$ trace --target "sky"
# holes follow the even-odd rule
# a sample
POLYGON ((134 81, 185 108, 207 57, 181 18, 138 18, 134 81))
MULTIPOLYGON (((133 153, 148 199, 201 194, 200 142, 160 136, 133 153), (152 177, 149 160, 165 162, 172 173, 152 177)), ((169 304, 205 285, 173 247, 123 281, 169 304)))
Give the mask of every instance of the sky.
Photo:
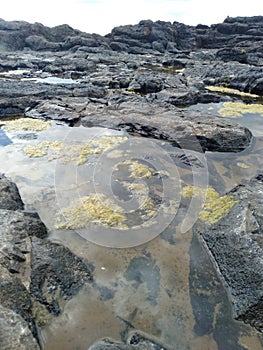
POLYGON ((51 27, 57 25, 66 23, 75 28, 90 33, 96 33, 104 35, 108 33, 116 26, 130 24, 135 24, 144 19, 159 20, 174 22, 175 21, 191 25, 196 25, 200 23, 209 25, 222 22, 226 17, 263 15, 263 0, 252 0, 248 1, 238 0, 16 0, 8 0, 3 2, 0 15, 3 20, 23 20, 31 23, 38 22, 51 27))

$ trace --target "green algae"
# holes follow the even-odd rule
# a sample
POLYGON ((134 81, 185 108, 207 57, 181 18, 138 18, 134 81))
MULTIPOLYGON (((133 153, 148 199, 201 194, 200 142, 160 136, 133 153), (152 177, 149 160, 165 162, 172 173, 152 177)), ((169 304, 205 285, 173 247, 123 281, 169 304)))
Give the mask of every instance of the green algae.
POLYGON ((103 153, 104 151, 108 151, 116 145, 128 139, 127 137, 119 136, 115 136, 113 137, 106 137, 101 139, 97 139, 91 140, 85 144, 64 144, 61 140, 51 141, 44 141, 36 146, 29 145, 24 148, 23 151, 29 158, 49 156, 48 157, 49 160, 59 160, 63 164, 67 164, 71 163, 79 165, 84 164, 87 160, 89 156, 103 153))
POLYGON ((102 194, 94 194, 87 196, 83 197, 78 200, 69 207, 62 210, 62 214, 66 220, 59 222, 56 226, 57 229, 80 229, 86 227, 92 223, 96 223, 102 225, 106 227, 116 227, 120 229, 124 229, 127 227, 124 223, 126 219, 122 208, 118 206, 111 200, 102 194))
POLYGON ((214 92, 218 92, 220 93, 232 95, 243 97, 257 98, 259 97, 258 95, 245 92, 243 92, 239 90, 225 87, 221 86, 206 86, 205 88, 210 91, 214 92))
POLYGON ((247 113, 259 114, 263 116, 263 105, 261 104, 247 104, 240 102, 225 102, 224 104, 223 102, 223 106, 224 107, 219 110, 220 115, 224 117, 243 117, 241 116, 247 113))
POLYGON ((42 131, 46 130, 50 127, 51 123, 48 121, 41 120, 32 118, 18 118, 20 119, 9 120, 3 121, 3 128, 7 131, 42 131))
POLYGON ((197 197, 204 198, 204 204, 199 216, 200 220, 201 220, 207 224, 211 225, 217 222, 221 219, 228 214, 231 209, 237 202, 234 198, 234 196, 228 195, 220 196, 219 193, 210 187, 205 189, 199 187, 191 186, 185 186, 182 190, 182 196, 186 198, 197 197))

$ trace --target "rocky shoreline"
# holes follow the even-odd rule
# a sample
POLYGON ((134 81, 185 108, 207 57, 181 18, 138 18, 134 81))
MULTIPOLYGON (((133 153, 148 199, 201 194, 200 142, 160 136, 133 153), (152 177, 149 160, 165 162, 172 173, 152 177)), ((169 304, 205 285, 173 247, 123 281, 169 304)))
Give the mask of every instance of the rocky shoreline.
MULTIPOLYGON (((22 117, 54 121, 68 126, 99 127, 125 131, 131 135, 155 139, 184 150, 232 153, 246 151, 254 141, 254 137, 248 128, 211 110, 197 109, 204 104, 212 104, 243 103, 245 107, 255 106, 263 115, 263 16, 228 18, 222 23, 210 26, 200 25, 193 27, 178 23, 145 20, 134 26, 129 25, 115 28, 106 36, 84 33, 65 25, 49 28, 37 23, 0 21, 0 123, 2 127, 6 120, 22 117)), ((7 350, 12 348, 31 349, 41 348, 39 330, 54 315, 59 315, 67 301, 73 298, 84 286, 93 284, 94 265, 87 260, 79 257, 62 245, 49 241, 47 229, 36 212, 26 210, 16 185, 4 175, 0 175, 0 347, 7 350)), ((259 170, 250 181, 245 181, 226 194, 236 203, 226 215, 212 225, 199 220, 193 228, 193 235, 200 237, 227 288, 233 308, 233 317, 256 328, 260 334, 263 330, 263 305, 262 232, 263 218, 262 175, 259 170)), ((169 349, 154 337, 138 332, 126 339, 126 344, 104 339, 89 348, 94 350, 113 349, 169 349)), ((4 137, 0 135, 1 147, 6 145, 4 137)))

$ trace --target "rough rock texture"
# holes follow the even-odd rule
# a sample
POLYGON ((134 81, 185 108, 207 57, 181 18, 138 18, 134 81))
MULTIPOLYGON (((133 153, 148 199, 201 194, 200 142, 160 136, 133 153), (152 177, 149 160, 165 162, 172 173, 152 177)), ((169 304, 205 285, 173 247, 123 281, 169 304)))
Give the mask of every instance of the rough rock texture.
POLYGON ((15 184, 6 178, 4 175, 0 174, 0 191, 1 195, 0 200, 0 209, 15 210, 19 210, 17 209, 23 210, 24 206, 20 196, 17 188, 15 184))
POLYGON ((39 23, 30 24, 22 21, 17 21, 7 22, 1 19, 0 20, 0 29, 1 39, 0 44, 1 50, 22 50, 25 48, 29 48, 33 50, 55 50, 67 50, 73 47, 82 46, 95 47, 101 45, 106 45, 105 39, 97 34, 92 35, 81 32, 72 28, 66 24, 57 26, 53 28, 47 27, 39 23))
POLYGON ((1 174, 0 181, 0 196, 1 200, 0 219, 0 320, 3 324, 0 336, 0 349, 15 349, 15 343, 21 339, 21 345, 25 349, 34 349, 38 347, 29 332, 37 339, 37 326, 47 323, 51 314, 59 315, 64 300, 70 299, 86 283, 91 281, 91 266, 85 261, 76 257, 67 248, 48 241, 46 228, 35 212, 23 212, 23 204, 15 184, 11 182, 1 174), (21 334, 21 327, 24 327, 25 332, 21 334))
POLYGON ((206 226, 200 224, 195 227, 195 231, 201 234, 216 263, 221 274, 228 288, 233 305, 234 316, 237 320, 241 320, 252 325, 262 332, 263 330, 263 233, 262 229, 263 225, 263 214, 262 210, 263 198, 263 174, 261 173, 254 178, 248 183, 234 188, 230 193, 235 196, 237 202, 229 214, 217 223, 210 226, 206 226))
POLYGON ((11 310, 0 305, 0 345, 2 350, 20 349, 23 350, 36 350, 40 349, 40 348, 36 340, 31 333, 25 320, 19 315, 11 310), (12 332, 9 331, 12 330, 12 332))
POLYGON ((194 112, 186 114, 182 111, 178 112, 174 111, 165 112, 160 110, 158 114, 153 110, 146 114, 141 114, 139 108, 136 111, 133 107, 129 110, 128 108, 121 113, 114 111, 110 111, 104 114, 94 113, 81 119, 84 126, 102 126, 115 129, 124 129, 131 133, 136 133, 144 136, 151 137, 168 141, 174 145, 182 148, 200 151, 201 150, 219 151, 223 152, 232 151, 240 151, 248 146, 250 141, 251 135, 250 131, 235 124, 236 123, 227 122, 219 118, 213 118, 212 121, 209 117, 194 112))
POLYGON ((193 50, 202 48, 207 49, 222 49, 223 46, 226 47, 220 54, 224 60, 236 60, 240 62, 257 63, 262 62, 262 41, 263 31, 262 27, 263 19, 262 15, 248 18, 244 17, 228 18, 222 23, 216 24, 211 26, 199 25, 195 27, 176 22, 173 23, 161 21, 154 22, 150 20, 142 20, 136 25, 127 25, 114 28, 111 33, 104 37, 94 34, 88 34, 72 28, 67 25, 62 25, 52 28, 46 27, 39 23, 30 24, 25 22, 14 21, 10 23, 0 19, 0 32, 1 36, 0 45, 1 49, 10 50, 21 50, 28 48, 38 51, 44 50, 49 51, 70 50, 77 51, 75 50, 91 51, 102 47, 117 51, 124 51, 130 53, 138 54, 150 52, 156 52, 163 53, 165 52, 176 53, 183 50, 193 50))

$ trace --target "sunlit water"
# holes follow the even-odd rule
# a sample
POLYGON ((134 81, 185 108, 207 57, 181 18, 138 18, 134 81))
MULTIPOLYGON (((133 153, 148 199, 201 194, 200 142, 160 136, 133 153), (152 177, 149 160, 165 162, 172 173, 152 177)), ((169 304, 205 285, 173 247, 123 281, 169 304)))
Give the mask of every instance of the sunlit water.
MULTIPOLYGON (((40 331, 44 350, 84 350, 97 340, 104 337, 111 337, 117 340, 125 340, 130 331, 139 330, 156 337, 168 348, 177 350, 263 350, 263 340, 261 335, 252 328, 232 319, 232 311, 226 292, 214 266, 198 238, 193 235, 191 229, 186 231, 181 229, 181 222, 185 217, 185 212, 174 213, 174 220, 169 221, 155 238, 138 246, 123 249, 109 248, 92 243, 84 238, 75 230, 59 230, 55 228, 57 215, 61 207, 69 205, 72 200, 94 191, 94 185, 102 186, 104 176, 108 179, 114 163, 120 154, 118 146, 111 151, 89 157, 87 163, 80 165, 62 165, 56 160, 48 160, 48 157, 30 158, 23 153, 23 148, 27 145, 37 144, 43 141, 66 140, 71 130, 66 126, 53 124, 50 130, 39 132, 5 132, 0 140, 6 137, 11 143, 3 143, 0 150, 1 160, 1 171, 17 183, 23 200, 28 209, 36 209, 49 229, 51 240, 62 243, 79 256, 87 259, 94 267, 94 282, 84 287, 79 294, 66 304, 64 311, 59 317, 54 318, 51 324, 40 331)), ((175 187, 170 189, 167 199, 180 201, 179 191, 183 183, 192 183, 204 178, 206 169, 208 169, 208 181, 221 195, 241 182, 252 177, 262 167, 263 145, 263 133, 255 121, 242 119, 257 134, 250 147, 242 153, 207 153, 205 159, 200 160, 205 164, 205 169, 194 162, 192 167, 183 162, 176 162, 175 168, 167 166, 175 187)), ((84 131, 87 138, 110 136, 123 136, 123 133, 99 128, 91 128, 84 131)), ((161 142, 156 142, 160 150, 159 154, 165 153, 175 161, 182 151, 161 142)), ((152 145, 150 140, 139 156, 153 164, 155 154, 151 153, 152 145)), ((159 181, 150 184, 144 179, 147 186, 154 186, 156 195, 160 186, 159 181)), ((113 189, 113 196, 125 196, 120 188, 113 189)), ((75 128, 74 133, 80 133, 83 141, 83 128, 75 128)), ((120 170, 118 176, 124 179, 126 170, 120 170)), ((122 153, 121 159, 128 157, 129 153, 122 153)), ((133 232, 122 230, 124 236, 133 232)), ((199 157, 194 152, 192 157, 199 157)))

